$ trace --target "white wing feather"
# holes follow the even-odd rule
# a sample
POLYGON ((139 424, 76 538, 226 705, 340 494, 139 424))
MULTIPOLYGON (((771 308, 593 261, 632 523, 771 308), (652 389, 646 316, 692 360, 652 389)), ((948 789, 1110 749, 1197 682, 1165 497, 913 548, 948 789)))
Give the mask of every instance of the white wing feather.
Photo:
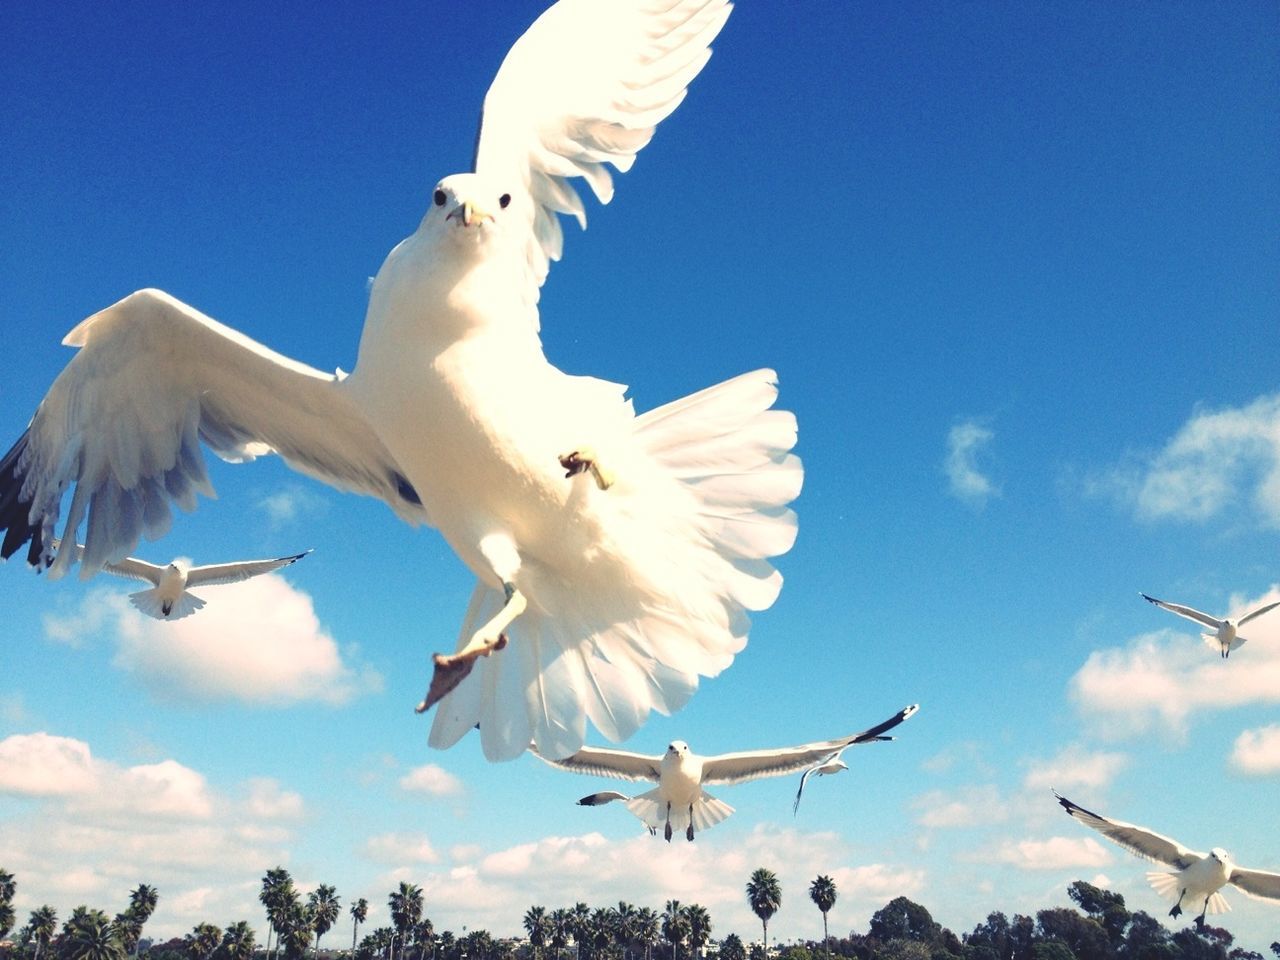
POLYGON ((1207 614, 1188 606, 1165 601, 1143 594, 1139 594, 1149 602, 1168 611, 1216 630, 1222 626, 1222 621, 1207 614))
POLYGON ((634 781, 645 780, 655 782, 659 780, 661 757, 647 756, 626 751, 604 748, 585 747, 572 755, 557 760, 542 756, 535 750, 534 754, 550 765, 578 773, 634 781))
POLYGON ((1276 900, 1280 900, 1280 873, 1236 867, 1232 870, 1229 882, 1248 895, 1254 897, 1276 900))
POLYGON ((30 538, 29 561, 53 564, 52 577, 69 569, 77 551, 50 552, 64 492, 76 486, 61 537, 69 542, 87 516, 80 575, 86 577, 132 552, 142 534, 156 540, 171 524, 170 502, 187 511, 195 508, 196 492, 214 496, 200 449, 201 439, 224 459, 237 463, 274 450, 292 467, 339 488, 380 497, 410 523, 427 519, 413 490, 347 394, 342 380, 281 356, 158 290, 140 290, 80 323, 63 341, 81 349, 51 386, 24 435, 0 462, 0 529, 9 528, 0 551, 6 558, 30 538))
POLYGON ((474 172, 512 184, 513 204, 519 207, 528 224, 526 302, 534 306, 551 261, 560 259, 563 237, 557 214, 572 214, 585 229, 585 208, 570 179, 584 177, 602 204, 612 199, 612 179, 605 163, 624 173, 651 138, 657 125, 682 102, 688 85, 710 58, 709 44, 721 30, 732 8, 728 0, 561 0, 542 14, 508 52, 485 98, 474 163, 474 172))
POLYGON ((847 746, 893 738, 883 736, 884 732, 896 726, 918 711, 918 705, 910 705, 887 720, 867 730, 841 738, 785 748, 734 753, 708 757, 703 761, 703 785, 736 784, 762 778, 787 774, 812 766, 847 746))
POLYGON ((188 575, 187 586, 214 585, 238 582, 288 566, 307 555, 308 551, 301 554, 274 559, 268 559, 199 566, 191 569, 188 575))
POLYGON ((1056 798, 1069 815, 1100 833, 1130 852, 1144 859, 1183 869, 1205 858, 1205 854, 1191 850, 1172 839, 1136 825, 1107 818, 1085 809, 1055 793, 1056 798))

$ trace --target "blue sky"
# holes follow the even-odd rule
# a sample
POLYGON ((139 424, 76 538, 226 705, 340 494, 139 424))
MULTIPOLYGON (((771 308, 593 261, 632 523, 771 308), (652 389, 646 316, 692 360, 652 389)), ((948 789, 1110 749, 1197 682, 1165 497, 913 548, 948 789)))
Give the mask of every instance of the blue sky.
MULTIPOLYGON (((675 717, 652 719, 627 747, 653 753, 678 736, 702 753, 795 743, 856 731, 915 701, 923 706, 894 742, 851 755, 852 773, 812 784, 794 820, 790 779, 722 790, 738 813, 691 845, 652 842, 622 809, 577 809, 571 801, 608 783, 551 771, 531 758, 489 766, 472 737, 445 753, 426 749, 427 720, 414 716, 430 652, 453 644, 471 578, 435 533, 403 527, 384 506, 322 488, 268 458, 247 466, 211 465, 219 495, 139 554, 210 561, 316 550, 282 578, 211 590, 198 618, 153 628, 121 615, 119 580, 46 582, 11 562, 0 573, 0 614, 9 626, 0 693, 0 862, 18 876, 20 914, 41 903, 119 908, 138 881, 161 889, 152 933, 179 934, 201 921, 261 920, 255 892, 264 869, 282 862, 306 889, 325 881, 377 908, 401 878, 421 883, 436 927, 514 933, 530 904, 702 902, 711 910, 715 935, 756 933, 741 887, 757 865, 780 873, 784 902, 770 929, 782 938, 819 935, 819 918, 804 890, 819 872, 838 881, 832 932, 864 931, 870 913, 902 892, 963 933, 995 909, 1020 913, 1063 902, 1070 880, 1104 878, 1136 908, 1164 915, 1140 863, 1061 815, 1049 787, 1103 814, 1148 825, 1199 849, 1223 845, 1249 866, 1280 870, 1280 618, 1258 620, 1251 643, 1222 663, 1182 622, 1140 601, 1139 590, 1220 612, 1280 596, 1280 389, 1272 344, 1280 310, 1280 15, 1273 4, 763 4, 737 7, 706 69, 583 235, 573 226, 541 299, 545 350, 559 367, 627 383, 643 409, 760 365, 779 371, 782 407, 797 413, 806 475, 796 548, 778 562, 788 583, 740 658, 675 717)), ((322 368, 353 366, 369 276, 421 216, 437 178, 467 168, 479 103, 505 51, 542 7, 538 2, 225 5, 213 8, 17 3, 0 40, 1 321, 10 353, 0 393, 0 434, 15 439, 69 354, 59 340, 80 319, 141 286, 158 286, 279 351, 322 368)), ((1254 949, 1270 941, 1279 909, 1230 891, 1226 925, 1254 949)))

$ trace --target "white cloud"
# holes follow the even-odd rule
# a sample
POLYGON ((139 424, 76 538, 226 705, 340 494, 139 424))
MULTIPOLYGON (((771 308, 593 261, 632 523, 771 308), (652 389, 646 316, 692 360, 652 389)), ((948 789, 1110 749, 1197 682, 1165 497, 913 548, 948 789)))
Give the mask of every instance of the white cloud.
POLYGON ((1261 728, 1243 731, 1236 739, 1230 760, 1231 764, 1237 771, 1252 776, 1270 776, 1280 774, 1280 725, 1273 724, 1261 728))
POLYGON ((921 795, 913 800, 911 806, 919 812, 916 819, 918 824, 932 829, 976 826, 1006 819, 1009 814, 1008 804, 1002 799, 994 785, 979 785, 950 790, 934 790, 921 795))
POLYGON ((1073 838, 1055 836, 1044 840, 1004 841, 991 855, 991 861, 1009 864, 1024 870, 1054 870, 1070 868, 1097 867, 1113 862, 1110 853, 1091 837, 1073 838))
MULTIPOLYGON (((1083 715, 1094 722, 1100 732, 1124 735, 1162 729, 1176 737, 1184 736, 1189 717, 1199 711, 1221 710, 1248 704, 1280 704, 1280 620, 1269 621, 1264 617, 1249 624, 1250 642, 1232 653, 1230 664, 1248 662, 1245 668, 1232 671, 1229 681, 1224 678, 1222 659, 1198 638, 1171 631, 1142 635, 1123 647, 1094 651, 1070 681, 1070 695, 1083 715)), ((1233 596, 1229 615, 1236 615, 1264 603, 1280 600, 1280 587, 1273 587, 1260 598, 1246 601, 1233 596)))
POLYGON ((38 732, 29 735, 15 734, 0 742, 0 793, 34 796, 62 796, 89 792, 97 781, 88 745, 81 741, 38 732))
POLYGON ((426 836, 406 833, 388 833, 369 838, 364 844, 364 855, 377 862, 395 866, 403 866, 426 863, 436 863, 442 860, 426 836))
POLYGON ((209 702, 237 700, 261 704, 283 705, 301 701, 318 701, 334 705, 344 704, 360 693, 381 689, 381 678, 369 668, 357 669, 345 663, 333 638, 322 630, 310 597, 274 573, 237 584, 199 588, 208 605, 191 617, 169 623, 145 617, 129 606, 124 595, 101 589, 89 594, 72 616, 45 618, 46 637, 77 645, 103 629, 113 634, 117 648, 113 663, 132 674, 159 700, 209 702))
POLYGON ((1000 495, 1000 489, 980 471, 977 463, 978 455, 995 437, 992 430, 973 420, 969 420, 952 427, 948 434, 947 451, 944 467, 952 494, 977 505, 985 504, 989 498, 1000 495))
POLYGON ((427 764, 413 769, 399 780, 399 784, 402 789, 411 792, 418 792, 440 797, 461 795, 464 786, 458 778, 437 765, 427 764))
POLYGON ((274 778, 260 777, 250 779, 247 783, 248 795, 245 807, 249 814, 255 817, 270 820, 296 820, 304 814, 304 804, 301 795, 295 792, 284 790, 274 778))
POLYGON ((1268 526, 1280 527, 1280 393, 1261 396, 1245 407, 1196 411, 1164 448, 1136 469, 1118 471, 1110 484, 1131 500, 1139 516, 1151 519, 1209 520, 1233 506, 1247 504, 1268 526))
POLYGON ((1036 761, 1031 764, 1024 780, 1024 787, 1031 790, 1079 787, 1100 788, 1106 786, 1127 762, 1127 756, 1118 753, 1101 751, 1088 751, 1076 743, 1063 749, 1054 757, 1046 761, 1036 761))
POLYGON ((291 523, 301 515, 322 511, 327 505, 327 501, 321 496, 303 486, 292 484, 259 499, 256 506, 265 513, 272 528, 278 529, 291 523))

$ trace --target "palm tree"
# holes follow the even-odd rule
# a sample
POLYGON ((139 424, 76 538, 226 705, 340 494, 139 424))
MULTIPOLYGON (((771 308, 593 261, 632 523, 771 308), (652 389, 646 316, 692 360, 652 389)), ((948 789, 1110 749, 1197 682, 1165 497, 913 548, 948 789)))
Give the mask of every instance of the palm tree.
POLYGON ((435 947, 434 926, 429 918, 423 917, 415 926, 412 932, 414 942, 418 949, 418 960, 425 960, 426 950, 429 945, 434 958, 435 947))
MULTIPOLYGON (((282 867, 268 869, 262 880, 262 888, 258 898, 265 908, 268 921, 268 938, 266 950, 270 956, 272 931, 278 935, 281 928, 280 920, 283 916, 289 901, 296 898, 291 877, 288 871, 282 867)), ((277 952, 280 947, 277 941, 277 952)))
POLYGON ((448 960, 452 955, 456 947, 455 935, 450 930, 446 930, 441 933, 439 938, 438 953, 441 960, 448 960))
POLYGON ((238 921, 225 928, 220 949, 220 960, 252 960, 256 947, 256 938, 253 930, 246 921, 238 921))
POLYGON ((824 933, 823 941, 826 946, 827 955, 829 960, 830 956, 830 948, 828 932, 828 912, 836 902, 837 896, 835 884, 829 876, 819 875, 812 883, 809 890, 809 895, 822 914, 824 933))
POLYGON ((664 938, 671 944, 671 960, 676 960, 679 945, 687 938, 689 931, 689 926, 684 907, 676 900, 668 900, 665 906, 665 910, 661 925, 664 938))
POLYGON ((590 937, 590 926, 591 910, 585 902, 577 902, 572 909, 572 928, 576 949, 576 957, 581 960, 582 950, 582 944, 590 937))
POLYGON ((16 891, 16 883, 14 875, 0 868, 0 938, 5 937, 13 927, 16 917, 12 904, 16 891))
POLYGON ((279 923, 277 951, 283 944, 286 960, 302 960, 311 946, 314 928, 314 918, 311 903, 303 904, 293 892, 283 908, 279 923))
POLYGON ((762 920, 763 930, 763 947, 767 957, 767 922, 781 906, 781 894, 779 881, 773 872, 764 868, 758 868, 751 876, 746 886, 746 890, 751 910, 762 920))
POLYGON ((35 946, 34 955, 34 960, 39 960, 43 950, 48 948, 57 930, 57 917, 55 907, 44 905, 31 912, 27 926, 28 932, 35 946))
POLYGON ((333 885, 321 884, 309 896, 308 900, 315 937, 315 952, 318 957, 318 946, 321 936, 332 928, 340 913, 340 901, 336 894, 336 889, 333 885))
POLYGON ((721 943, 719 954, 719 960, 747 960, 747 953, 744 945, 736 933, 730 933, 721 943))
POLYGON ((697 904, 692 904, 685 908, 685 917, 688 927, 687 937, 691 955, 699 955, 702 949, 710 938, 711 930, 711 920, 708 912, 705 907, 697 904))
POLYGON ((78 906, 64 924, 58 942, 58 952, 60 960, 124 960, 125 954, 114 926, 103 911, 90 909, 85 906, 78 906))
POLYGON ((351 904, 349 912, 353 922, 352 953, 354 955, 356 948, 357 935, 359 926, 366 921, 368 913, 368 901, 364 898, 360 898, 351 904))
POLYGON ((598 958, 608 956, 608 948, 616 941, 617 917, 616 912, 610 908, 597 908, 591 912, 590 933, 591 956, 594 960, 598 958))
POLYGON ((463 939, 464 951, 471 960, 488 960, 494 952, 494 946, 492 938, 488 931, 482 929, 470 932, 463 939))
POLYGON ((633 905, 623 901, 619 901, 615 913, 617 939, 622 948, 622 954, 623 960, 628 960, 630 947, 636 941, 637 919, 638 911, 633 905))
POLYGON ((566 947, 571 936, 571 912, 564 908, 557 908, 549 914, 550 936, 550 944, 553 950, 554 960, 561 960, 560 953, 566 947))
POLYGON ((423 905, 422 889, 417 885, 401 881, 397 890, 390 894, 388 903, 394 928, 401 945, 401 955, 402 957, 406 934, 421 920, 423 905))
POLYGON ((195 927, 184 939, 191 960, 208 960, 219 947, 223 938, 223 932, 219 927, 203 921, 195 927))
POLYGON ((636 940, 643 945, 645 960, 651 960, 653 944, 658 940, 660 929, 658 914, 652 908, 642 907, 637 911, 635 920, 636 940))
POLYGON ((544 947, 548 938, 549 928, 549 921, 544 906, 532 906, 526 912, 523 918, 523 925, 533 950, 535 960, 542 960, 544 947))

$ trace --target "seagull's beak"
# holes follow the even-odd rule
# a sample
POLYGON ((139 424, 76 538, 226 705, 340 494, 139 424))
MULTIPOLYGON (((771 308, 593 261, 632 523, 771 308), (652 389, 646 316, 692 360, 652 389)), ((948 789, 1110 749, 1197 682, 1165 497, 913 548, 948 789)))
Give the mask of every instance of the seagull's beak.
POLYGON ((457 218, 464 226, 469 227, 484 220, 492 221, 494 218, 492 214, 476 204, 469 201, 464 201, 447 215, 446 219, 451 220, 457 218))

